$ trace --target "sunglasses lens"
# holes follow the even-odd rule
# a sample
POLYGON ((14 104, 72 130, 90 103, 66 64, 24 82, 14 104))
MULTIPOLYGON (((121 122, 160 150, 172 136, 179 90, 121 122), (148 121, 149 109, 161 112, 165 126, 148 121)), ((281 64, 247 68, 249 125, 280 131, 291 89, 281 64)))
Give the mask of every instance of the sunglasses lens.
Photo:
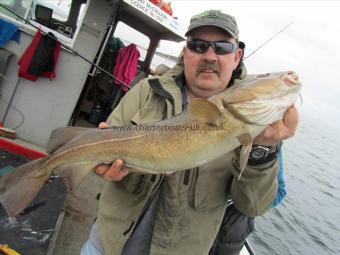
POLYGON ((234 44, 233 44, 229 42, 214 42, 214 49, 216 54, 223 55, 233 53, 235 48, 234 44))
POLYGON ((205 41, 194 40, 192 41, 188 41, 187 43, 187 47, 192 51, 197 53, 202 54, 207 51, 209 47, 209 43, 205 41))
POLYGON ((205 53, 208 49, 211 44, 213 47, 214 52, 219 55, 223 55, 228 54, 235 52, 236 48, 235 45, 229 42, 211 42, 200 40, 193 40, 187 42, 187 47, 192 51, 196 53, 201 54, 205 53))

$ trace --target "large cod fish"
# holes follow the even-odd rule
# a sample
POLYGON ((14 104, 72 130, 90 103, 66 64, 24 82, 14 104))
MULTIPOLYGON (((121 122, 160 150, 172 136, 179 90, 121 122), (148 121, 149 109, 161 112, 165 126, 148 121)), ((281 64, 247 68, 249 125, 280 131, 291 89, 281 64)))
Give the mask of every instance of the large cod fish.
POLYGON ((284 72, 250 76, 239 83, 208 99, 193 99, 188 106, 188 110, 170 119, 150 124, 121 127, 113 127, 105 129, 92 129, 76 127, 59 128, 53 131, 49 140, 47 147, 48 156, 30 162, 20 166, 0 179, 0 201, 6 210, 9 216, 15 216, 28 206, 48 179, 51 173, 59 175, 63 178, 69 190, 73 190, 98 164, 111 164, 115 159, 122 158, 125 162, 126 166, 134 168, 136 172, 155 174, 170 171, 178 171, 195 167, 216 159, 241 145, 240 168, 244 169, 248 158, 252 140, 270 124, 281 119, 287 108, 294 104, 300 92, 301 85, 296 74, 292 72, 284 72))

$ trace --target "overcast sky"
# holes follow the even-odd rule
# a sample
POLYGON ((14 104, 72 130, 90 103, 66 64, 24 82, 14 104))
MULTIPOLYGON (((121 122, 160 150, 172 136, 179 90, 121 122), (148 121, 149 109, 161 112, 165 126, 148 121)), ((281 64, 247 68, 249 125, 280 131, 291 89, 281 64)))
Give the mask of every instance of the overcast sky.
POLYGON ((293 70, 298 73, 303 84, 303 103, 300 110, 304 113, 318 118, 322 123, 329 122, 334 126, 340 127, 340 84, 339 80, 340 72, 340 1, 242 1, 172 0, 173 14, 187 26, 189 25, 190 17, 207 9, 219 9, 234 16, 237 20, 240 32, 240 39, 246 43, 246 56, 294 20, 294 23, 245 61, 249 73, 258 73, 289 70, 293 70))

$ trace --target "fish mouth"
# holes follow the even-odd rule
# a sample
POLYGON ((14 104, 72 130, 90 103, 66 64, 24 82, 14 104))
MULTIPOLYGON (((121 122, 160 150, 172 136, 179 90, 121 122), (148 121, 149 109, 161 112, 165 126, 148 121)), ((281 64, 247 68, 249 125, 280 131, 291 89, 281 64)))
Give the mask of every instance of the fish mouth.
POLYGON ((292 71, 288 71, 288 72, 283 74, 280 78, 284 83, 285 85, 289 86, 293 86, 299 84, 299 77, 296 73, 292 71))

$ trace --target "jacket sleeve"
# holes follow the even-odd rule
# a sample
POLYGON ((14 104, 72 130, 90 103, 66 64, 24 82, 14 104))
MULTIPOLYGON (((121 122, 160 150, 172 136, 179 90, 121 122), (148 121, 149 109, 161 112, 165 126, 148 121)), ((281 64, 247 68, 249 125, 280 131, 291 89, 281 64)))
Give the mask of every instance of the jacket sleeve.
POLYGON ((239 181, 238 179, 240 172, 238 161, 236 156, 233 161, 232 172, 233 176, 234 176, 231 187, 231 196, 234 203, 235 207, 243 213, 251 217, 253 217, 264 214, 271 206, 274 199, 276 195, 278 187, 277 181, 278 165, 276 161, 268 163, 268 164, 255 167, 246 166, 239 181))
POLYGON ((285 197, 286 196, 285 181, 283 173, 283 169, 282 154, 282 150, 280 150, 278 157, 278 173, 277 178, 278 184, 278 188, 276 196, 272 204, 272 207, 275 207, 280 204, 285 197))

